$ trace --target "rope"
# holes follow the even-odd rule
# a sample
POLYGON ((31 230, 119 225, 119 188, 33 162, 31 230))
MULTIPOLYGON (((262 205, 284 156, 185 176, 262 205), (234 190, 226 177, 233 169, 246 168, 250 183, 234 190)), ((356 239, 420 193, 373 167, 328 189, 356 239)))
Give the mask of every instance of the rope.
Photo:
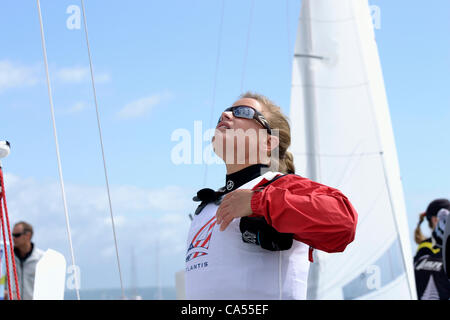
POLYGON ((6 238, 5 234, 6 230, 3 217, 3 210, 1 201, 3 196, 0 192, 0 216, 1 224, 3 239, 5 254, 5 258, 6 272, 8 284, 9 300, 13 300, 11 281, 10 277, 9 262, 7 245, 6 238))
POLYGON ((6 240, 6 236, 5 232, 8 232, 8 236, 10 245, 10 253, 11 257, 16 290, 17 298, 19 300, 21 299, 19 289, 18 280, 13 247, 8 213, 6 200, 6 196, 3 175, 2 169, 0 163, 0 215, 3 238, 5 254, 5 259, 7 275, 8 284, 9 300, 13 300, 12 288, 10 276, 9 265, 9 261, 6 240), (7 229, 7 231, 5 227, 5 222, 3 218, 3 205, 5 209, 5 214, 7 229))
POLYGON ((84 1, 81 0, 81 2, 83 17, 87 48, 90 68, 91 81, 92 85, 94 99, 96 112, 98 129, 103 162, 104 172, 109 205, 112 228, 115 246, 116 256, 122 294, 122 298, 125 298, 125 296, 121 270, 116 233, 111 199, 106 164, 101 127, 98 106, 94 77, 92 60, 88 34, 87 21, 85 11, 84 1))
MULTIPOLYGON (((43 52, 43 56, 46 74, 46 78, 48 91, 49 101, 51 114, 53 127, 53 131, 55 143, 58 168, 60 182, 65 216, 66 224, 71 256, 72 261, 72 265, 75 266, 75 260, 72 241, 70 224, 69 219, 65 190, 60 156, 58 139, 57 134, 52 93, 49 74, 46 48, 44 30, 43 26, 41 9, 40 4, 40 0, 37 0, 37 4, 39 17, 40 26, 41 40, 43 52)), ((79 289, 78 282, 76 286, 76 291, 77 299, 80 300, 79 289)), ((75 279, 78 279, 77 268, 74 268, 74 273, 75 279)))
MULTIPOLYGON (((3 176, 3 172, 0 165, 0 202, 4 202, 3 203, 6 221, 8 236, 10 244, 10 253, 12 262, 14 278, 15 278, 15 282, 17 297, 18 300, 21 300, 20 295, 18 281, 16 266, 15 262, 13 245, 10 227, 9 217, 8 212, 6 200, 6 196, 5 185, 3 176)), ((5 235, 5 231, 3 217, 3 211, 1 207, 1 203, 0 204, 0 213, 2 221, 3 235, 5 246, 6 247, 5 235)), ((9 280, 9 289, 12 287, 9 280)), ((7 252, 5 250, 5 256, 7 256, 7 252)), ((9 278, 9 272, 7 268, 8 276, 9 278)), ((10 300, 12 297, 10 294, 10 300)))
MULTIPOLYGON (((213 123, 213 119, 215 103, 216 93, 217 82, 218 72, 220 57, 221 48, 222 34, 224 15, 224 8, 225 2, 226 1, 222 0, 221 13, 221 15, 219 27, 218 46, 217 51, 215 68, 213 86, 212 102, 210 120, 209 127, 211 128, 213 123)), ((209 165, 205 164, 205 168, 203 184, 205 186, 207 182, 208 166, 209 165)))
POLYGON ((246 64, 248 53, 248 48, 249 44, 251 27, 253 14, 254 6, 255 2, 256 1, 252 0, 251 4, 249 22, 247 36, 246 41, 246 45, 244 55, 244 59, 242 76, 241 81, 241 92, 243 91, 244 81, 245 78, 246 64))

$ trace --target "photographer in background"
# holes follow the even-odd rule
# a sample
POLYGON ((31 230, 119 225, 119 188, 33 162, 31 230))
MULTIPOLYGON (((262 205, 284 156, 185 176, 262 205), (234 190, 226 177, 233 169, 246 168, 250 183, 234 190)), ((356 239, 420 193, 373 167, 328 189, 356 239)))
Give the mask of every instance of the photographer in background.
MULTIPOLYGON (((442 253, 443 238, 446 222, 449 218, 450 208, 450 202, 446 199, 436 199, 430 203, 425 213, 425 216, 429 223, 429 227, 433 229, 431 237, 420 242, 414 260, 414 264, 416 283, 418 298, 421 300, 446 300, 450 299, 450 283, 444 271, 442 253)), ((415 234, 417 241, 417 228, 415 234)))

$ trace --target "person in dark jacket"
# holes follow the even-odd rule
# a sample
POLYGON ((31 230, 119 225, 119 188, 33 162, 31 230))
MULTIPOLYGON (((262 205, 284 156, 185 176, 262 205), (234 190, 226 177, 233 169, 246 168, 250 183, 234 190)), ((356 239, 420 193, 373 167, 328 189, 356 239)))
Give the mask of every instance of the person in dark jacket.
MULTIPOLYGON (((426 211, 422 216, 426 218, 432 231, 431 237, 424 239, 419 243, 416 254, 414 258, 414 264, 417 294, 420 300, 446 300, 450 299, 450 282, 447 277, 443 268, 442 251, 442 241, 443 231, 445 228, 445 224, 449 217, 450 203, 448 199, 436 199, 429 204, 426 211)), ((415 233, 417 240, 417 229, 415 233)))

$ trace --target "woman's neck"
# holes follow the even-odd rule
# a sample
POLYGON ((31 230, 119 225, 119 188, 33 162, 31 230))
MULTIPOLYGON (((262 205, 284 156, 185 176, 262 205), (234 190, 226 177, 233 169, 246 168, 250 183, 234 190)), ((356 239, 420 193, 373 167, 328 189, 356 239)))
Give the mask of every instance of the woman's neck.
POLYGON ((228 164, 226 165, 227 173, 225 174, 229 175, 239 171, 245 168, 253 165, 254 164, 250 164, 246 163, 248 164, 228 164))
POLYGON ((268 167, 270 166, 268 162, 267 164, 261 163, 247 163, 247 162, 243 164, 226 164, 226 174, 229 175, 237 172, 251 166, 259 165, 263 166, 268 167))

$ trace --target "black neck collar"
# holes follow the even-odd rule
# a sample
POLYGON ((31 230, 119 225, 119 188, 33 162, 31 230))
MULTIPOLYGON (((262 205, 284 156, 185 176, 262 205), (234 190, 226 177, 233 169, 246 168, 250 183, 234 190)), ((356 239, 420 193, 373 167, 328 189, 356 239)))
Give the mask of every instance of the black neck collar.
POLYGON ((226 193, 230 192, 238 188, 248 182, 262 175, 268 167, 268 165, 262 164, 255 164, 240 170, 231 174, 226 175, 225 187, 223 188, 226 193))

